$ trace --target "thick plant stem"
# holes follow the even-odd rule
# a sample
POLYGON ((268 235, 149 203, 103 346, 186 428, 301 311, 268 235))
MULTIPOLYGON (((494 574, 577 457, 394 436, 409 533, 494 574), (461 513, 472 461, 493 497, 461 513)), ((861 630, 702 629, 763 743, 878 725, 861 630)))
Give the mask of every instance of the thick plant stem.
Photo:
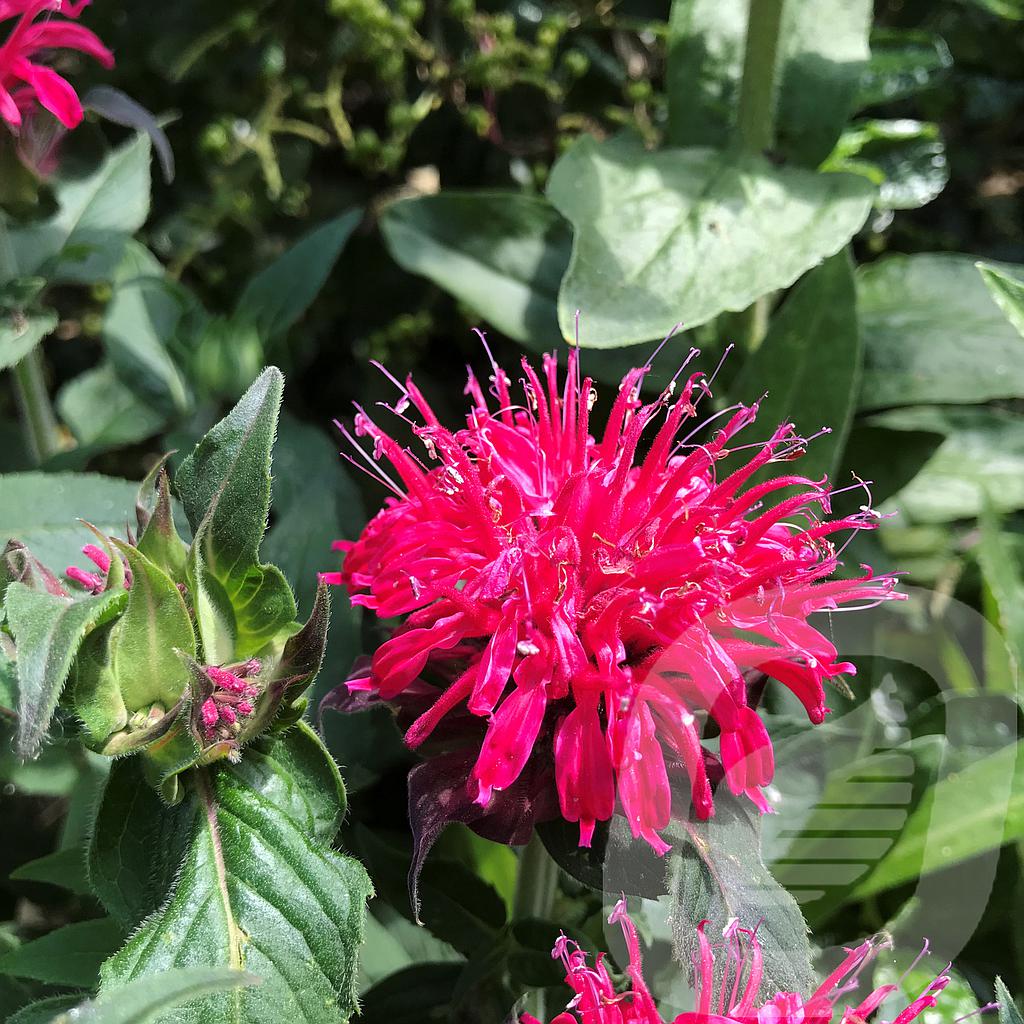
MULTIPOLYGON (((535 832, 529 843, 521 854, 514 898, 513 918, 517 920, 529 917, 550 919, 557 887, 558 867, 535 832)), ((536 989, 528 993, 524 1002, 523 1010, 542 1021, 546 1020, 544 990, 536 989)))
POLYGON ((36 464, 41 464, 60 450, 59 428, 46 387, 43 370, 41 348, 37 345, 11 369, 23 428, 31 453, 36 464))
POLYGON ((770 148, 774 141, 778 86, 779 47, 785 0, 750 0, 743 70, 737 114, 737 130, 740 143, 744 150, 759 154, 770 148))
MULTIPOLYGON (((737 112, 737 135, 739 144, 745 152, 760 155, 771 148, 775 139, 775 123, 778 93, 779 48, 785 0, 750 0, 742 79, 737 112)), ((759 345, 767 329, 768 313, 768 297, 760 297, 740 315, 741 335, 746 349, 751 352, 759 345)))

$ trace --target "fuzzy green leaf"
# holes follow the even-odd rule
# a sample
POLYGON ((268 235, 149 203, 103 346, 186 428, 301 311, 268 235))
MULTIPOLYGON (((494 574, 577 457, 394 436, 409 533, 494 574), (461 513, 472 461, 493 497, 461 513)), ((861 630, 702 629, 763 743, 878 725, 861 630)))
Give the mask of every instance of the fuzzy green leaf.
POLYGON ((117 990, 108 996, 102 994, 95 1001, 88 1001, 52 1019, 48 1024, 147 1024, 159 1020, 176 1023, 192 1019, 197 1003, 203 1006, 212 993, 229 993, 222 998, 229 999, 241 988, 259 985, 260 979, 254 975, 228 968, 190 968, 168 970, 155 977, 147 977, 117 990))
POLYGON ((259 564, 258 551, 267 523, 271 493, 270 463, 283 387, 282 373, 273 367, 264 371, 226 418, 216 425, 200 442, 180 467, 174 481, 195 535, 189 564, 198 620, 207 662, 224 662, 256 653, 295 618, 296 610, 291 591, 279 569, 259 564))
MULTIPOLYGON (((195 772, 183 805, 171 812, 190 842, 185 858, 160 910, 145 921, 122 951, 103 966, 101 998, 114 1000, 119 989, 141 977, 153 977, 182 964, 231 967, 248 970, 264 979, 260 988, 209 997, 173 1017, 161 1017, 168 1024, 260 1024, 271 1019, 320 1024, 341 1024, 355 1009, 356 955, 361 942, 369 880, 359 863, 330 849, 344 808, 337 769, 311 731, 300 724, 275 743, 263 742, 247 749, 241 764, 195 772)), ((112 850, 105 858, 108 865, 117 862, 112 850)))
POLYGON ((125 610, 114 629, 111 640, 113 670, 122 696, 129 710, 143 709, 156 702, 167 709, 181 698, 188 686, 188 673, 177 652, 195 655, 196 642, 189 614, 182 596, 172 579, 137 550, 115 540, 115 546, 127 561, 133 580, 125 610))
POLYGON ((671 906, 670 914, 677 961, 689 965, 697 948, 697 923, 709 919, 708 935, 718 935, 731 919, 736 919, 745 927, 756 928, 764 959, 761 993, 812 991, 815 984, 806 924, 792 895, 774 879, 760 857, 760 824, 756 810, 720 792, 717 798, 715 817, 704 822, 674 822, 671 828, 674 849, 667 855, 671 906))
POLYGON ((840 250, 858 230, 870 210, 874 187, 863 178, 845 174, 823 174, 790 167, 777 167, 760 157, 693 148, 647 153, 634 138, 622 136, 600 144, 587 135, 574 145, 553 167, 548 188, 549 199, 574 225, 573 255, 559 292, 559 323, 565 338, 573 337, 576 310, 583 312, 581 340, 585 347, 607 348, 646 341, 666 334, 680 321, 690 329, 725 311, 743 310, 757 297, 792 284, 803 273, 840 250))
POLYGON ((17 744, 19 754, 26 759, 35 755, 48 726, 78 649, 89 632, 122 609, 128 594, 118 582, 103 592, 74 600, 34 590, 16 581, 7 588, 6 601, 8 622, 17 645, 18 656, 19 714, 17 744))

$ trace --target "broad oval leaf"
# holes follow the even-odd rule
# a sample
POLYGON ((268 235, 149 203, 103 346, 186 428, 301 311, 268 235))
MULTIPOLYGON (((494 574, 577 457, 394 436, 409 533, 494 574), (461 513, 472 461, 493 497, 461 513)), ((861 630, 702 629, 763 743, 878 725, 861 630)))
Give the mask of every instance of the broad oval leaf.
POLYGON ((54 185, 58 209, 52 218, 8 231, 17 272, 22 276, 41 275, 52 281, 89 283, 111 275, 130 236, 142 226, 148 216, 150 192, 150 143, 147 136, 139 135, 107 154, 94 171, 85 177, 58 178, 54 185))
POLYGON ((859 407, 869 409, 928 403, 964 404, 1024 395, 1024 341, 994 303, 975 267, 975 259, 964 254, 926 254, 891 256, 861 268, 858 273, 858 304, 866 360, 859 407))
POLYGON ((646 152, 633 137, 622 136, 604 143, 584 137, 558 161, 551 174, 548 193, 553 203, 574 225, 573 255, 559 294, 559 321, 564 336, 573 337, 576 310, 582 313, 584 347, 606 348, 641 342, 666 334, 678 322, 692 328, 723 312, 742 310, 762 294, 791 285, 800 275, 841 249, 861 226, 870 209, 874 187, 863 178, 846 174, 821 174, 796 168, 776 167, 759 157, 698 148, 646 152))
POLYGON ((26 545, 36 558, 58 572, 81 560, 81 547, 91 539, 78 518, 93 524, 103 534, 123 534, 126 523, 133 521, 137 483, 91 473, 52 473, 29 472, 0 475, 0 540, 15 539, 26 545))
POLYGON ((158 1018, 170 1024, 260 1024, 271 1019, 319 1024, 342 1024, 355 1009, 357 951, 362 939, 365 902, 372 888, 359 863, 330 849, 344 808, 337 769, 311 731, 299 724, 278 741, 249 747, 240 764, 195 772, 183 806, 167 813, 149 802, 157 814, 171 813, 188 837, 188 850, 165 904, 142 924, 125 948, 103 966, 101 998, 116 1001, 118 991, 140 978, 158 977, 176 966, 223 966, 250 971, 263 979, 261 986, 227 995, 212 995, 173 1015, 158 1018))

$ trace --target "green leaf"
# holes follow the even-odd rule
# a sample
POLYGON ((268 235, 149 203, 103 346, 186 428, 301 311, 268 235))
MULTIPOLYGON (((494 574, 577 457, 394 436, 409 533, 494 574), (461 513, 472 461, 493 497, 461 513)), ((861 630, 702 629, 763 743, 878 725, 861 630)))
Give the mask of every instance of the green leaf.
POLYGON ((386 207, 381 218, 382 235, 394 259, 406 270, 429 278, 507 336, 540 350, 558 340, 557 287, 569 261, 572 237, 570 228, 554 208, 542 198, 513 192, 447 192, 401 200, 386 207))
POLYGON ((177 652, 195 655, 196 643, 190 617, 183 598, 173 580, 137 550, 116 540, 115 545, 127 562, 134 577, 124 612, 114 628, 111 641, 113 670, 123 699, 130 710, 144 709, 153 704, 161 704, 166 710, 180 699, 188 687, 188 672, 177 652))
POLYGON ((53 996, 37 1000, 23 1007, 8 1020, 8 1024, 53 1024, 66 1011, 77 1007, 82 998, 81 994, 53 996))
POLYGON ((40 313, 28 315, 17 312, 8 312, 0 311, 0 369, 15 365, 57 327, 58 319, 56 312, 49 310, 40 313))
POLYGON ((588 136, 576 143, 553 167, 548 189, 551 200, 575 226, 573 255, 559 294, 559 322, 564 336, 573 337, 575 311, 582 311, 584 346, 605 348, 641 342, 667 333, 678 321, 692 328, 727 310, 740 311, 761 295, 792 284, 801 274, 840 250, 862 224, 871 206, 872 186, 861 177, 776 167, 757 156, 721 154, 707 149, 644 151, 635 140, 624 136, 600 144, 588 136))
POLYGON ((168 280, 162 266, 146 248, 137 242, 129 241, 114 275, 113 294, 104 318, 102 340, 109 358, 121 380, 127 384, 138 398, 168 416, 188 411, 191 402, 187 384, 167 349, 183 316, 197 302, 181 286, 168 280))
POLYGON ((1007 20, 1018 21, 1024 20, 1024 0, 961 0, 961 2, 981 8, 997 16, 1007 20))
POLYGON ((85 860, 82 849, 77 846, 69 846, 21 865, 9 874, 10 880, 40 882, 60 887, 78 895, 91 896, 92 892, 86 873, 85 860))
POLYGON ((136 517, 141 531, 137 545, 138 551, 162 569, 177 583, 185 583, 188 547, 180 537, 174 519, 174 506, 171 498, 168 475, 162 461, 141 484, 136 502, 136 517))
POLYGON ((98 451, 138 443, 158 433, 166 423, 167 417, 150 403, 141 400, 122 382, 113 366, 107 361, 86 371, 63 386, 57 397, 57 409, 62 419, 71 430, 80 445, 98 451))
POLYGON ((17 645, 18 679, 19 692, 17 748, 22 758, 30 758, 37 752, 71 668, 72 662, 81 644, 90 631, 119 612, 128 597, 119 580, 114 580, 110 588, 100 593, 75 600, 33 590, 18 581, 9 585, 6 595, 6 608, 8 623, 17 645))
POLYGON ((195 1016, 199 1009, 217 998, 223 1001, 240 1001, 251 994, 261 981, 259 977, 231 968, 204 968, 191 966, 187 968, 165 970, 155 977, 146 977, 118 989, 108 995, 102 993, 96 1000, 85 1003, 53 1019, 49 1024, 147 1024, 160 1020, 173 1024, 205 1018, 195 1016), (245 993, 239 993, 239 988, 246 988, 245 993), (221 997, 211 994, 227 993, 221 997))
POLYGON ((894 255, 861 268, 858 274, 858 305, 865 352, 865 367, 860 406, 867 409, 927 403, 967 404, 1024 394, 1024 342, 993 302, 970 256, 951 254, 894 255))
POLYGON ((883 506, 883 511, 897 510, 916 523, 941 523, 978 516, 988 495, 997 511, 1006 512, 1024 508, 1024 417, 999 410, 982 408, 957 408, 941 409, 924 407, 915 409, 895 410, 871 417, 868 424, 894 430, 927 431, 946 435, 945 439, 912 480, 883 506))
POLYGON ((835 476, 852 420, 858 388, 862 355, 857 321, 856 294, 851 257, 845 252, 832 257, 802 279, 773 318, 767 336, 745 363, 731 391, 740 401, 751 402, 767 390, 767 396, 760 404, 759 419, 769 425, 791 420, 806 437, 827 425, 832 433, 815 439, 799 462, 797 472, 815 480, 825 473, 835 476))
POLYGON ((169 807, 162 802, 154 789, 143 779, 140 758, 121 758, 113 762, 102 800, 99 805, 88 851, 88 873, 91 886, 107 910, 126 932, 130 931, 165 902, 189 848, 194 809, 188 802, 169 807))
POLYGON ((69 987, 92 988, 96 984, 101 963, 114 953, 123 942, 124 934, 118 925, 109 917, 66 925, 53 931, 40 938, 17 947, 0 959, 0 972, 69 987))
POLYGON ((332 540, 357 536, 366 522, 361 495, 344 469, 337 443, 316 427, 299 421, 286 412, 282 416, 274 452, 273 499, 274 521, 262 549, 262 555, 284 571, 295 591, 300 608, 310 608, 317 593, 318 573, 336 565, 338 555, 331 550, 332 540))
POLYGON ((999 1006, 999 1024, 1024 1024, 1024 1019, 1013 998, 1001 978, 997 976, 995 980, 995 993, 999 1006))
POLYGON ((407 966, 377 983, 366 993, 359 1015, 360 1024, 438 1024, 450 1019, 450 1005, 463 965, 455 963, 432 963, 422 962, 407 966))
MULTIPOLYGON (((872 5, 866 0, 793 0, 786 5, 780 40, 778 152, 806 166, 816 166, 830 152, 851 110, 858 83, 869 54, 868 41, 872 5)), ((670 17, 667 90, 669 97, 669 140, 672 145, 725 147, 732 135, 742 73, 748 6, 747 0, 674 0, 670 17)))
POLYGON ((895 1020, 902 1011, 915 1000, 935 978, 944 973, 948 973, 949 979, 934 1007, 927 1008, 928 1024, 952 1024, 979 1013, 979 1004, 970 984, 960 973, 950 968, 948 962, 932 954, 916 960, 912 953, 902 951, 893 956, 878 960, 872 978, 872 987, 893 986, 893 990, 881 1004, 878 1010, 878 1020, 895 1020))
POLYGON ((197 617, 207 661, 220 663, 253 655, 295 618, 296 610, 291 591, 279 569, 259 564, 258 551, 267 522, 271 493, 270 464, 284 381, 278 369, 269 368, 256 380, 232 411, 202 439, 178 470, 174 481, 195 536, 190 556, 197 617))
POLYGON ((372 890, 365 872, 357 862, 331 850, 343 808, 338 772, 311 731, 299 725, 277 742, 248 748, 240 764, 194 773, 188 797, 174 813, 189 838, 189 850, 165 904, 140 927, 125 948, 103 966, 101 998, 115 1002, 122 987, 137 979, 157 977, 180 964, 226 966, 248 970, 263 978, 263 985, 231 996, 210 996, 183 1013, 160 1019, 177 1024, 245 1024, 272 1020, 341 1024, 355 1009, 356 955, 361 942, 366 899, 372 890))
POLYGON ((134 518, 134 503, 137 484, 115 478, 89 473, 51 473, 30 472, 0 475, 0 540, 15 539, 25 544, 40 561, 58 571, 81 560, 81 547, 90 540, 77 518, 91 523, 103 534, 116 534, 124 531, 125 524, 134 518))
POLYGON ((865 173, 880 185, 875 205, 881 209, 914 209, 926 205, 940 194, 948 182, 949 172, 945 146, 937 124, 906 119, 860 121, 844 132, 825 165, 825 169, 865 173))
POLYGON ((355 208, 306 233, 286 252, 248 283, 238 301, 233 317, 236 322, 254 325, 264 342, 278 338, 293 326, 314 300, 326 281, 342 249, 361 218, 362 211, 355 208))
POLYGON ((1002 531, 999 516, 987 495, 980 518, 980 539, 976 548, 976 555, 986 584, 992 595, 998 625, 1018 671, 1024 664, 1024 578, 1019 561, 1002 531))
MULTIPOLYGON (((494 888, 458 862, 430 859, 424 868, 420 881, 422 923, 432 934, 468 957, 492 943, 506 923, 505 904, 494 888)), ((365 861, 383 898, 412 921, 414 914, 409 902, 407 885, 410 855, 378 834, 358 824, 355 830, 356 850, 365 861)))
POLYGON ((1005 272, 1005 269, 989 264, 978 262, 976 266, 992 296, 1007 318, 1020 334, 1024 336, 1024 279, 1024 266, 1014 266, 1015 276, 1005 272))
POLYGON ((147 136, 139 135, 107 154, 95 170, 83 177, 69 175, 58 179, 53 186, 59 210, 49 219, 20 228, 9 228, 8 232, 18 273, 22 276, 40 275, 51 281, 88 283, 110 276, 120 259, 125 243, 145 222, 149 209, 150 183, 150 144, 147 136))
POLYGON ((1024 837, 1024 744, 1019 743, 1001 749, 977 760, 931 786, 910 814, 899 837, 888 853, 853 893, 854 898, 861 899, 1024 837), (978 800, 978 794, 985 794, 985 800, 978 800))
POLYGON ((672 826, 673 849, 667 856, 670 887, 670 913, 676 960, 688 965, 697 949, 697 924, 702 920, 709 919, 708 935, 718 935, 730 920, 736 918, 743 927, 756 928, 764 959, 763 993, 810 991, 815 987, 806 925, 794 897, 774 879, 760 857, 760 824, 756 810, 718 791, 714 817, 705 822, 680 822, 672 826))
POLYGON ((911 96, 934 85, 943 78, 952 66, 953 58, 944 40, 939 36, 924 32, 899 29, 873 29, 870 40, 870 58, 867 65, 862 71, 855 102, 856 109, 888 103, 911 96))

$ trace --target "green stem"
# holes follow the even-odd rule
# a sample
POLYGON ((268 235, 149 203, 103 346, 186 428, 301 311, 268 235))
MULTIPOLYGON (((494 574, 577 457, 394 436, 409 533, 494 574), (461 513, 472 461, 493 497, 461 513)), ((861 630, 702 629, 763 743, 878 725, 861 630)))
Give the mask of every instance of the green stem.
POLYGON ((514 919, 548 917, 551 913, 556 892, 559 869, 548 853, 539 836, 535 833, 521 854, 513 906, 514 919))
POLYGON ((23 428, 32 455, 36 463, 41 464, 61 449, 58 423, 52 407, 46 386, 43 369, 41 347, 37 345, 11 369, 23 428))
MULTIPOLYGON (((547 919, 551 916, 556 893, 559 869, 535 832, 520 857, 513 909, 513 921, 529 917, 547 919)), ((544 990, 535 988, 526 994, 523 1009, 540 1020, 546 1020, 544 990)))
MULTIPOLYGON (((739 96, 736 128, 739 145, 744 152, 761 155, 774 146, 778 90, 779 48, 784 10, 786 0, 749 0, 749 8, 742 79, 739 96)), ((766 333, 768 318, 768 297, 762 296, 740 314, 740 331, 748 351, 756 349, 766 333)))

